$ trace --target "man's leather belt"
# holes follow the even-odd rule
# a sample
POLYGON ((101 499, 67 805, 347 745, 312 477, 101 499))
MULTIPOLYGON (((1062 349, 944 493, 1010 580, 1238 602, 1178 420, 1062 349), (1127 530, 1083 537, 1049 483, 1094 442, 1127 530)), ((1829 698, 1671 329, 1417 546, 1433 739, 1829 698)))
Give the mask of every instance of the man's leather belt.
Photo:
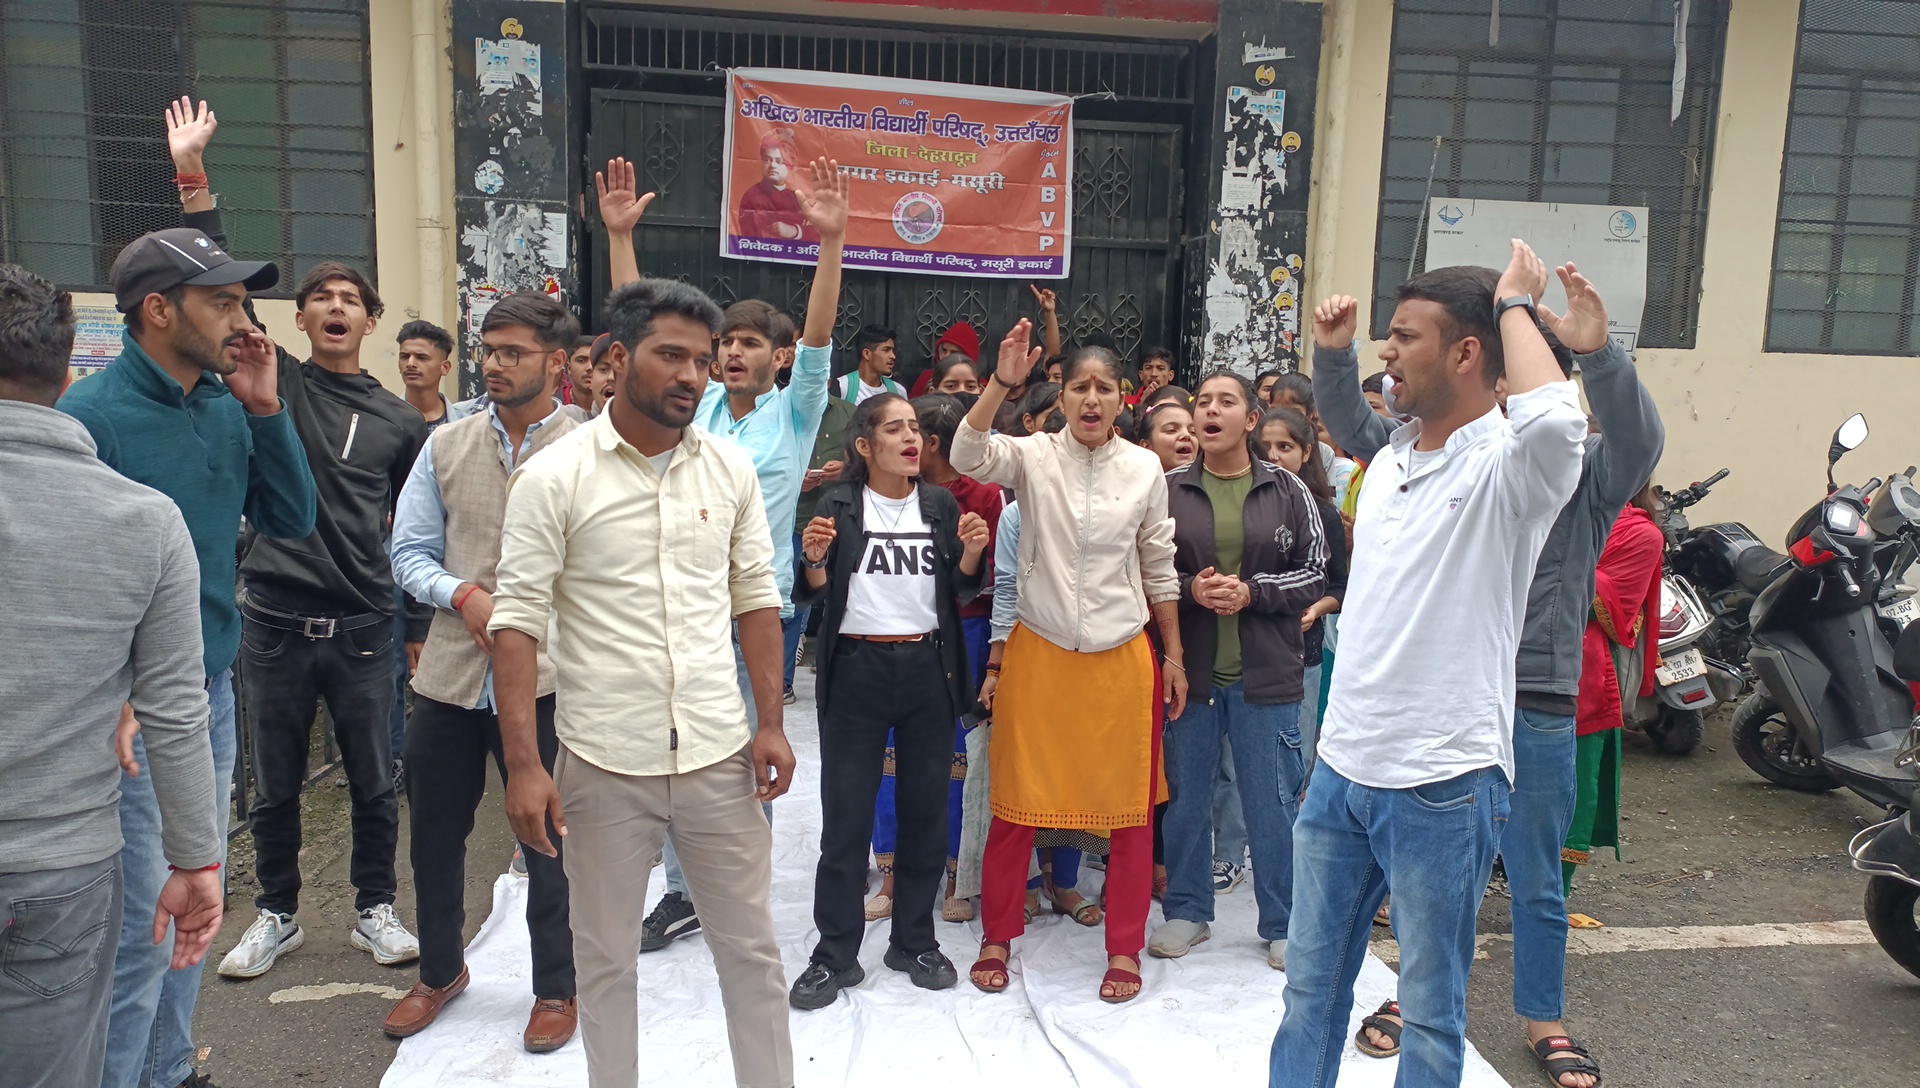
POLYGON ((911 635, 884 635, 844 634, 839 637, 885 644, 913 643, 926 640, 932 637, 931 633, 922 633, 911 635))
POLYGON ((243 613, 263 626, 296 632, 310 639, 332 638, 337 634, 383 623, 392 624, 393 616, 377 613, 368 613, 339 617, 311 617, 283 611, 260 604, 249 596, 241 601, 243 613))

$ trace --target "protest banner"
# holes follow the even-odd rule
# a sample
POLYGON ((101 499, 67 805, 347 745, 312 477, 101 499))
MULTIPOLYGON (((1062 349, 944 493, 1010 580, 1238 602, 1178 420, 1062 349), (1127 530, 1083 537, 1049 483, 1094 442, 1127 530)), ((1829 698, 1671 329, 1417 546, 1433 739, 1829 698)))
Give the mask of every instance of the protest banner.
POLYGON ((845 267, 917 273, 1024 278, 1060 278, 1069 275, 1072 214, 1071 98, 998 88, 781 69, 734 69, 730 74, 723 196, 722 256, 805 265, 816 261, 819 241, 801 213, 800 194, 808 183, 807 163, 822 157, 834 160, 852 183, 845 267))

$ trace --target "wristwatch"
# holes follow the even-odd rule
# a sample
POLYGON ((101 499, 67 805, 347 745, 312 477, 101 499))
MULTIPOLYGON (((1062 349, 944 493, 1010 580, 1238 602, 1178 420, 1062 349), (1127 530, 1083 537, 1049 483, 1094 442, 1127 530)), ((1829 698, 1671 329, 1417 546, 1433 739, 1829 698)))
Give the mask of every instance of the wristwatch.
POLYGON ((1499 299, 1496 303, 1496 325, 1507 310, 1514 308, 1524 308, 1537 324, 1539 319, 1536 303, 1532 296, 1523 294, 1499 299))

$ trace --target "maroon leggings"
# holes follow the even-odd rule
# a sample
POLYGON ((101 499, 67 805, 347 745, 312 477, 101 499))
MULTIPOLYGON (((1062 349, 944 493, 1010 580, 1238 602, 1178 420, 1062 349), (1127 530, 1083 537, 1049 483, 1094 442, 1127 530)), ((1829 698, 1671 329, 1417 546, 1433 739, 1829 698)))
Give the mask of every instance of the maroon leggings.
MULTIPOLYGON (((1106 874, 1106 948, 1109 955, 1138 959, 1145 942, 1145 931, 1151 903, 1152 865, 1152 827, 1146 824, 1111 831, 1112 846, 1106 874)), ((981 899, 984 943, 1008 945, 1024 932, 1027 880, 1036 828, 993 818, 983 860, 981 899)))

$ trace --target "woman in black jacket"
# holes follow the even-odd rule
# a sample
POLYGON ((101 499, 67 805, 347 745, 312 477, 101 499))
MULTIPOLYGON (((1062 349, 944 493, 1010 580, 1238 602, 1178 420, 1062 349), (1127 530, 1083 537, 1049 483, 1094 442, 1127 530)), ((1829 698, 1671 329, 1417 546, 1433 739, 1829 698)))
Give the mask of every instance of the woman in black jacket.
POLYGON ((898 840, 892 937, 884 962, 925 989, 944 989, 956 984, 956 969, 937 947, 932 912, 948 849, 948 795, 955 719, 972 704, 972 680, 958 606, 978 594, 990 528, 978 514, 964 514, 948 489, 918 483, 922 440, 915 411, 906 399, 888 392, 862 401, 848 429, 845 481, 823 496, 802 535, 795 600, 824 608, 818 637, 822 820, 821 855, 816 874, 815 921, 821 935, 808 966, 791 987, 790 1002, 797 1009, 822 1009, 866 976, 857 959, 865 928, 867 853, 890 730, 896 754, 898 840))
POLYGON ((1292 896, 1292 825, 1304 779, 1297 719, 1304 691, 1301 613, 1325 594, 1328 543, 1313 497, 1299 478, 1253 455, 1252 438, 1260 416, 1251 383, 1235 373, 1219 372, 1202 381, 1193 405, 1200 449, 1198 460, 1168 472, 1168 512, 1175 523, 1175 565, 1181 588, 1178 613, 1191 694, 1184 713, 1165 727, 1166 768, 1172 796, 1163 825, 1169 885, 1163 904, 1166 921, 1147 944, 1150 955, 1177 958, 1208 937, 1214 912, 1212 799, 1223 739, 1229 739, 1252 859, 1259 931, 1270 966, 1283 970, 1292 896))

